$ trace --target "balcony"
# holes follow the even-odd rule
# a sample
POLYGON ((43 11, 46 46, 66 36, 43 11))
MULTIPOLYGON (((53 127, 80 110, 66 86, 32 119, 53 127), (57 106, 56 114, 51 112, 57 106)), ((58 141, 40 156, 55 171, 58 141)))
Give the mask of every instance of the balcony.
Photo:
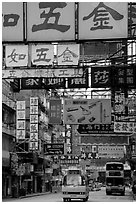
POLYGON ((2 133, 4 133, 10 135, 14 137, 16 136, 16 133, 15 128, 8 124, 2 123, 2 133))

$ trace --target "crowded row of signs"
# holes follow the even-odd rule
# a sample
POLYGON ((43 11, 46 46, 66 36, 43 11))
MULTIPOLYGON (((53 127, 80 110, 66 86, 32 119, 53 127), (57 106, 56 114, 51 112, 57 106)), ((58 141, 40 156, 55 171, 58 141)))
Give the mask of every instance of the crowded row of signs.
MULTIPOLYGON (((75 18, 78 25, 78 39, 81 40, 89 39, 126 38, 128 37, 128 19, 130 16, 128 13, 128 2, 79 2, 77 8, 75 2, 29 2, 25 3, 21 2, 3 2, 2 6, 3 22, 2 35, 3 33, 3 41, 23 41, 25 37, 26 41, 66 41, 75 40, 75 31, 76 27, 75 22, 75 18), (76 10, 78 11, 78 15, 75 14, 76 10)), ((133 16, 135 22, 135 15, 131 15, 133 16)))
POLYGON ((70 68, 72 69, 63 68, 59 70, 60 69, 48 69, 26 70, 22 69, 14 70, 3 70, 3 78, 7 78, 14 79, 14 90, 27 89, 48 89, 59 88, 57 89, 64 88, 90 88, 88 87, 96 88, 117 87, 124 87, 124 88, 128 87, 135 88, 136 86, 136 65, 130 64, 132 65, 126 66, 119 66, 115 67, 111 66, 107 67, 93 67, 91 68, 85 67, 74 69, 70 68), (29 77, 33 75, 36 77, 29 77), (91 76, 91 78, 88 77, 91 76))

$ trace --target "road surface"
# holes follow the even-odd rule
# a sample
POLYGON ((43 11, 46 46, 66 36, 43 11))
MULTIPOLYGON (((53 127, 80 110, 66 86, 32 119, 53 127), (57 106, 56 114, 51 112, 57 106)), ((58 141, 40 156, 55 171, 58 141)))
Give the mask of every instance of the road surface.
MULTIPOLYGON (((102 187, 102 189, 98 191, 90 191, 89 198, 90 199, 86 202, 135 202, 135 201, 132 195, 132 190, 128 188, 126 188, 126 191, 125 196, 117 195, 106 195, 105 188, 106 187, 102 187)), ((34 197, 30 197, 19 199, 12 199, 5 202, 63 202, 62 195, 62 193, 60 192, 56 193, 49 193, 45 195, 36 196, 34 197)), ((73 202, 76 200, 72 200, 73 202)))

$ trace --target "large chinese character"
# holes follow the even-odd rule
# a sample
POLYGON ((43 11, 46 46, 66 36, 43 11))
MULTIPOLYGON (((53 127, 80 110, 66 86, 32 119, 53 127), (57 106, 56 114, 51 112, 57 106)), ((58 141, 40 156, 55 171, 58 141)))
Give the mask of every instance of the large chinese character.
POLYGON ((46 59, 47 52, 46 54, 46 52, 50 49, 44 48, 39 48, 41 49, 36 49, 37 54, 38 58, 39 59, 34 59, 34 62, 37 62, 44 61, 48 62, 52 59, 46 59))
POLYGON ((70 50, 69 49, 68 47, 67 47, 64 52, 60 55, 59 54, 58 58, 63 56, 63 61, 61 62, 73 62, 72 57, 76 58, 77 57, 79 56, 77 55, 73 52, 70 50))
POLYGON ((11 54, 7 56, 7 58, 11 58, 11 62, 10 60, 9 63, 13 62, 17 62, 16 63, 21 60, 24 60, 26 56, 26 54, 18 54, 16 53, 16 49, 13 49, 13 50, 11 54))
POLYGON ((83 17, 83 20, 87 20, 93 16, 94 16, 93 22, 94 20, 94 26, 96 27, 90 27, 92 28, 89 30, 95 31, 93 30, 102 29, 113 29, 113 26, 109 26, 108 24, 110 23, 108 22, 110 19, 110 15, 116 20, 120 20, 124 18, 124 16, 118 13, 118 12, 107 6, 102 2, 100 2, 96 8, 87 16, 83 17))
POLYGON ((40 16, 40 18, 45 18, 44 22, 41 24, 37 25, 33 25, 32 30, 32 32, 34 32, 42 30, 54 29, 59 31, 61 32, 65 32, 70 29, 70 26, 68 25, 59 25, 58 22, 61 15, 59 12, 54 12, 53 13, 54 9, 61 8, 61 9, 65 7, 66 7, 67 3, 63 2, 40 2, 39 4, 39 8, 41 9, 50 8, 48 13, 45 13, 45 11, 42 12, 40 16), (50 18, 53 18, 54 16, 55 20, 54 23, 50 23, 50 18))
POLYGON ((18 22, 20 16, 16 14, 6 14, 8 15, 4 15, 4 19, 3 26, 6 27, 16 26, 18 22))
POLYGON ((107 83, 108 79, 109 81, 109 72, 105 70, 103 72, 99 71, 95 72, 95 83, 100 83, 104 84, 107 83))

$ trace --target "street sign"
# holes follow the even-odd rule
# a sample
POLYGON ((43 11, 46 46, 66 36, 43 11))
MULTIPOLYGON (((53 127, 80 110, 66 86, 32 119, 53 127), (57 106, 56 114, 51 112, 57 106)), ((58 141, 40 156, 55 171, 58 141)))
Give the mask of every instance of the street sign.
POLYGON ((65 99, 64 102, 64 110, 63 114, 64 120, 64 124, 110 124, 111 122, 111 100, 107 99, 69 99, 65 99))

